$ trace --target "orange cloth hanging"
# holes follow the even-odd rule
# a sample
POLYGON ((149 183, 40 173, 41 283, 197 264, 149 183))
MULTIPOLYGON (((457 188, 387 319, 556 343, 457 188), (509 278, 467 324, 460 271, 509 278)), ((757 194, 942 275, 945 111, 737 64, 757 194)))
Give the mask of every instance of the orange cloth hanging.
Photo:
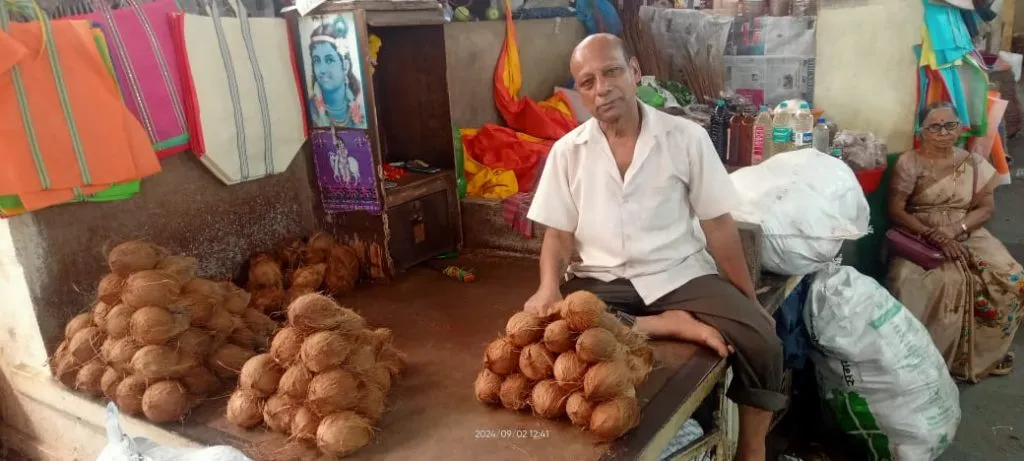
POLYGON ((515 25, 512 16, 510 2, 505 2, 506 16, 506 36, 499 56, 494 75, 494 99, 498 110, 510 128, 538 138, 556 140, 575 128, 578 124, 567 101, 557 92, 545 101, 538 103, 528 98, 520 98, 518 94, 522 86, 522 71, 518 48, 515 25))
POLYGON ((509 128, 487 123, 472 136, 463 138, 465 152, 478 162, 491 168, 512 170, 516 176, 519 192, 529 192, 530 187, 534 182, 534 176, 538 169, 537 166, 553 145, 553 141, 540 139, 523 133, 516 132, 509 128))
POLYGON ((100 55, 88 21, 46 21, 29 23, 10 23, 0 34, 0 100, 10 102, 0 105, 0 173, 0 195, 19 195, 26 209, 33 210, 71 200, 77 195, 89 195, 105 189, 114 183, 137 179, 160 172, 160 166, 147 134, 121 101, 120 91, 110 76, 100 55))

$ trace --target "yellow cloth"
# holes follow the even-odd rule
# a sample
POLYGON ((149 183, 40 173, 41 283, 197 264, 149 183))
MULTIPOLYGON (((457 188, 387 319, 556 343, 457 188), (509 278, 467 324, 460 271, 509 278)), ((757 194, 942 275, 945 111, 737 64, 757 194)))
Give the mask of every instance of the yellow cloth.
MULTIPOLYGON (((503 199, 518 193, 518 182, 513 170, 490 168, 476 161, 470 154, 463 140, 463 147, 462 151, 466 183, 466 192, 468 196, 491 199, 503 199)), ((479 130, 476 129, 460 129, 460 138, 475 136, 479 130)))

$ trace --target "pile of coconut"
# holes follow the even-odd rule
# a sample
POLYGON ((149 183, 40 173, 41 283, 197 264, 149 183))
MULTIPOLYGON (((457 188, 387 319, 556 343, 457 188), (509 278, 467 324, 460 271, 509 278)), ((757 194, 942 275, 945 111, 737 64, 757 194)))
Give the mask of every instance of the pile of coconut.
POLYGON ((64 338, 50 362, 52 374, 68 387, 96 397, 103 396, 115 402, 123 413, 144 416, 152 422, 182 421, 191 409, 235 379, 246 361, 269 346, 269 339, 278 325, 265 315, 247 308, 251 295, 230 282, 218 282, 195 278, 196 260, 190 257, 171 255, 164 248, 142 241, 128 241, 112 249, 107 257, 111 272, 99 282, 97 301, 90 311, 77 315, 66 325, 64 338))
POLYGON ((518 411, 532 409, 533 414, 550 419, 568 418, 573 424, 587 428, 601 439, 610 440, 620 437, 638 424, 640 411, 635 388, 646 379, 652 368, 653 353, 645 337, 621 324, 603 302, 590 292, 579 291, 571 294, 558 304, 556 312, 546 320, 524 310, 515 314, 507 321, 506 334, 487 345, 484 357, 484 365, 475 382, 475 396, 482 402, 518 411))
POLYGON ((358 281, 360 268, 357 253, 351 247, 339 243, 329 234, 320 232, 313 235, 306 241, 294 239, 282 243, 277 251, 256 254, 249 260, 247 290, 253 294, 250 307, 268 315, 274 315, 282 311, 288 303, 305 294, 317 292, 324 292, 337 297, 349 292, 358 281))
POLYGON ((304 294, 287 307, 288 325, 273 336, 269 353, 258 355, 248 360, 242 368, 237 390, 232 394, 227 406, 227 420, 241 428, 252 428, 264 424, 273 431, 289 435, 291 442, 265 458, 300 459, 321 454, 343 456, 360 449, 371 441, 373 428, 384 412, 388 392, 405 364, 405 356, 395 348, 391 330, 385 328, 369 329, 364 318, 352 310, 340 306, 330 298, 317 294, 304 294), (286 457, 281 454, 281 450, 290 451, 286 457))

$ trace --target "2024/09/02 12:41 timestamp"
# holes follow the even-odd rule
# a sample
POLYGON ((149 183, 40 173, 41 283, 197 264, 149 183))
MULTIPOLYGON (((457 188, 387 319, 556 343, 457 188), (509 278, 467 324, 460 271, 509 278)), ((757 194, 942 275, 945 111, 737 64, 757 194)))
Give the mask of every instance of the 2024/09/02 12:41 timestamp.
POLYGON ((475 432, 475 439, 542 439, 550 437, 550 430, 524 429, 477 429, 475 432))

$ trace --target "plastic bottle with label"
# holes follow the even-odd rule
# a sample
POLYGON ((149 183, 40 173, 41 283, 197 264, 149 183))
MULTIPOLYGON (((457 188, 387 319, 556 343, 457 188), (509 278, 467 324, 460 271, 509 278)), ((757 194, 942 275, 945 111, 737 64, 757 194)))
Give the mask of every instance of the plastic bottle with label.
POLYGON ((792 150, 794 125, 795 121, 793 116, 788 109, 788 103, 782 102, 772 120, 772 130, 771 137, 772 145, 771 154, 772 156, 792 150))
POLYGON ((814 118, 807 103, 801 103, 795 117, 794 125, 793 144, 793 149, 803 149, 812 147, 813 142, 814 118))
POLYGON ((825 153, 829 153, 831 144, 829 127, 825 118, 819 118, 817 123, 814 128, 813 133, 813 147, 820 152, 825 153))
POLYGON ((765 159, 771 157, 772 147, 771 137, 772 127, 772 118, 767 105, 762 105, 759 112, 754 120, 752 132, 752 147, 751 164, 756 165, 765 159))

